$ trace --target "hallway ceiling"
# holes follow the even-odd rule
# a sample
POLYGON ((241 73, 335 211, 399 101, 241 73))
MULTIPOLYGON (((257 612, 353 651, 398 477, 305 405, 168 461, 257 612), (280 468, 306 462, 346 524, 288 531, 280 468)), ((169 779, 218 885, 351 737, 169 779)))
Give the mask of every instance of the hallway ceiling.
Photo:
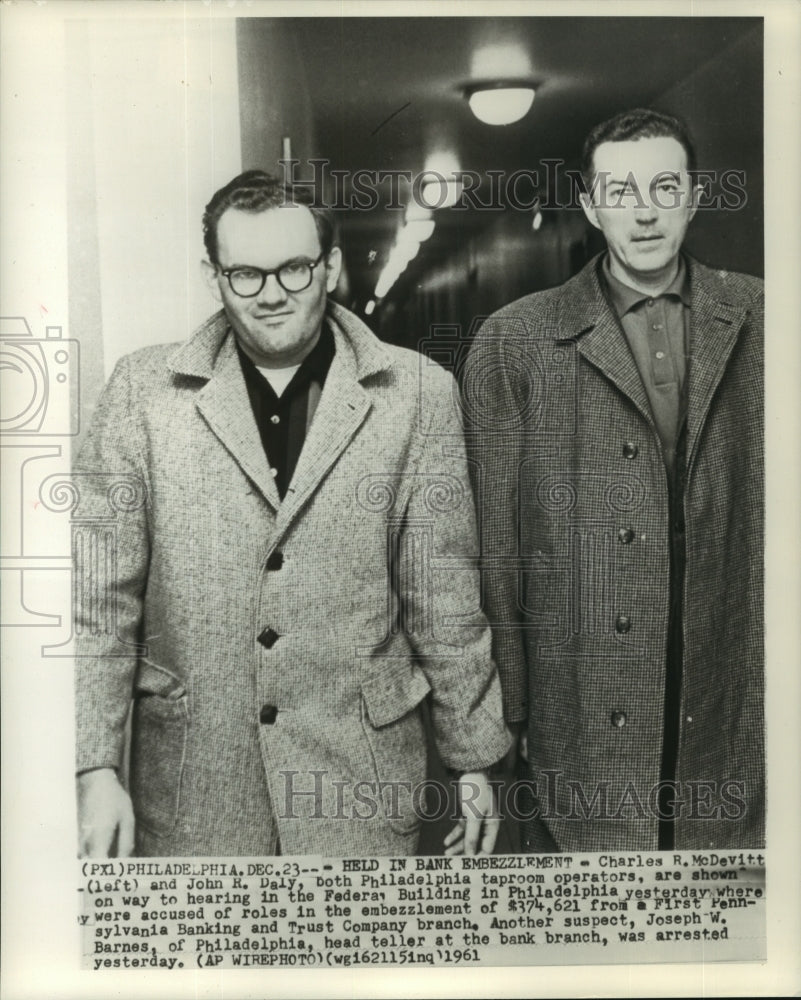
MULTIPOLYGON (((592 125, 626 107, 647 105, 757 27, 757 18, 555 18, 551 17, 421 18, 291 18, 306 79, 318 147, 336 170, 424 170, 427 156, 439 148, 455 153, 460 168, 478 171, 535 168, 544 158, 560 158, 575 167, 583 138, 592 125), (466 83, 492 74, 530 77, 540 82, 532 110, 520 121, 509 126, 493 127, 474 119, 461 89, 466 83)), ((371 250, 381 259, 392 241, 400 212, 351 212, 344 221, 348 262, 354 298, 364 300, 375 283, 376 269, 367 267, 371 250)), ((460 226, 480 226, 487 221, 479 217, 466 221, 462 212, 460 226)), ((390 197, 386 187, 381 204, 390 197)))

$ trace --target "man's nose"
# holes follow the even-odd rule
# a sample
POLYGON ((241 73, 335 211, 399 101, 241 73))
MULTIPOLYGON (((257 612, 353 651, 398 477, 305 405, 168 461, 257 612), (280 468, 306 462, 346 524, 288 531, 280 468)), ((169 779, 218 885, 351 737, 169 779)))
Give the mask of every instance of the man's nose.
POLYGON ((650 193, 646 193, 635 207, 635 217, 638 223, 644 224, 648 224, 656 220, 658 212, 658 207, 655 203, 650 193))
POLYGON ((273 305, 283 303, 287 297, 287 293, 278 281, 276 274, 268 274, 264 284, 257 298, 259 302, 268 305, 273 305))

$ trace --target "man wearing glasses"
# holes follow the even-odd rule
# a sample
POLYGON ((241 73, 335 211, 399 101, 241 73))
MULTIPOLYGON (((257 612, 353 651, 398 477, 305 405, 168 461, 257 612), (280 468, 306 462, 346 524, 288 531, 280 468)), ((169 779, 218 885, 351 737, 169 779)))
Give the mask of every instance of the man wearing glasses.
POLYGON ((421 704, 430 695, 432 728, 443 763, 458 774, 463 817, 447 838, 450 852, 492 851, 498 827, 485 770, 506 753, 510 741, 478 595, 474 514, 450 376, 410 352, 383 344, 355 316, 327 298, 337 285, 342 259, 328 211, 301 201, 267 173, 249 170, 216 193, 204 213, 205 277, 223 307, 183 345, 147 348, 121 360, 102 396, 74 475, 83 518, 102 518, 113 489, 126 488, 129 503, 116 506, 115 552, 76 574, 78 800, 81 853, 95 855, 409 854, 416 850, 427 768, 421 704), (125 721, 133 701, 129 788, 121 782, 125 721), (98 605, 114 626, 99 629, 98 605))

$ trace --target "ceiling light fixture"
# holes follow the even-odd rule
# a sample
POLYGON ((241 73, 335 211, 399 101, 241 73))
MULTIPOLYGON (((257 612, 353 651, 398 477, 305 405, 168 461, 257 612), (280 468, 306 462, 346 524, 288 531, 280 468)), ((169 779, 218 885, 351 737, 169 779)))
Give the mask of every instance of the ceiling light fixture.
POLYGON ((463 188, 463 182, 459 180, 447 180, 444 176, 440 179, 428 181, 421 185, 419 197, 424 207, 434 210, 451 207, 459 201, 463 188))
POLYGON ((407 239, 419 243, 425 242, 432 236, 435 226, 434 220, 417 219, 406 223, 398 239, 407 239), (407 232, 409 236, 404 236, 407 232))
POLYGON ((499 80, 488 82, 471 84, 463 89, 473 114, 481 121, 491 125, 505 125, 513 123, 523 118, 531 108, 535 97, 536 87, 531 81, 509 80, 499 80))
POLYGON ((432 214, 430 210, 417 208, 411 202, 407 209, 407 217, 412 217, 400 227, 395 243, 389 253, 387 260, 374 289, 374 295, 377 300, 383 299, 420 250, 421 243, 430 238, 435 228, 435 221, 427 216, 432 214))
POLYGON ((407 223, 419 221, 426 221, 431 219, 433 214, 431 209, 419 203, 416 199, 412 198, 407 205, 405 211, 405 220, 407 223))

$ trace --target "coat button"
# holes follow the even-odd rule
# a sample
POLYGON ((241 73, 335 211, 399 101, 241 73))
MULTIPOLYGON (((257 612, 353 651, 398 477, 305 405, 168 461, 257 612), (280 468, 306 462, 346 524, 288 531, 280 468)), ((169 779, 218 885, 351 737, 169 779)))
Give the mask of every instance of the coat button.
POLYGON ((634 459, 638 454, 639 448, 634 442, 628 441, 623 444, 622 452, 625 459, 634 459))
POLYGON ((283 564, 283 553, 280 551, 276 551, 271 553, 267 560, 266 567, 267 571, 276 571, 281 569, 283 564))
POLYGON ((635 532, 629 528, 621 528, 618 532, 618 539, 623 544, 629 544, 635 539, 635 532))
POLYGON ((275 643, 279 637, 279 634, 270 627, 264 629, 258 637, 258 641, 267 649, 270 649, 275 643))
POLYGON ((271 725, 275 722, 277 715, 277 708, 273 705, 264 705, 261 709, 259 719, 260 717, 260 723, 267 725, 271 725))
POLYGON ((631 628, 631 619, 627 616, 622 614, 617 616, 615 623, 615 630, 620 634, 624 634, 629 632, 631 628))
POLYGON ((627 717, 625 712, 621 711, 612 711, 610 718, 611 724, 616 728, 623 728, 627 722, 627 717))

